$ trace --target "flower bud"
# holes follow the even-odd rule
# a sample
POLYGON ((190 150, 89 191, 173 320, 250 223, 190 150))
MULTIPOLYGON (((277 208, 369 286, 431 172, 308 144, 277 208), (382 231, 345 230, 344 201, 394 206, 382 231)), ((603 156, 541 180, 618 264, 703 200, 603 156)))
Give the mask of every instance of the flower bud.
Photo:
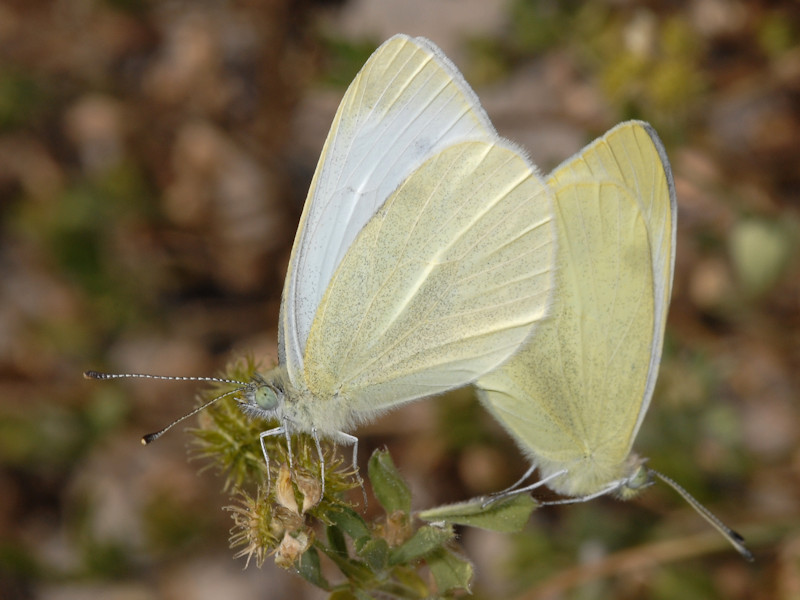
POLYGON ((291 477, 291 471, 285 463, 280 466, 276 488, 276 500, 279 505, 294 513, 299 514, 297 502, 295 497, 294 488, 291 477))
POLYGON ((311 540, 305 532, 299 532, 294 535, 286 532, 275 554, 275 564, 284 568, 288 568, 293 567, 303 554, 307 551, 311 544, 311 540))
POLYGON ((322 497, 322 484, 320 480, 306 472, 297 472, 295 478, 295 482, 299 491, 303 494, 302 513, 304 514, 308 511, 316 506, 320 501, 322 497))

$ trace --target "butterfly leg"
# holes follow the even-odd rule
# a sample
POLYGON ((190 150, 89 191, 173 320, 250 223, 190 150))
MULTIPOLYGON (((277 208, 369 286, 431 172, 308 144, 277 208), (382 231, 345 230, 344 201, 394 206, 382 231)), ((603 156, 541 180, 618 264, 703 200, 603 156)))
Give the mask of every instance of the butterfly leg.
POLYGON ((285 418, 283 427, 281 428, 285 436, 287 446, 287 450, 289 465, 290 472, 294 478, 293 462, 291 442, 290 435, 290 429, 288 425, 288 419, 285 418))
POLYGON ((531 476, 536 469, 538 465, 533 464, 516 482, 501 492, 497 492, 497 494, 502 494, 516 490, 521 484, 531 476))
POLYGON ((362 491, 365 507, 368 503, 367 497, 362 477, 360 475, 357 462, 358 452, 358 437, 343 432, 339 432, 339 437, 346 443, 351 443, 353 446, 353 450, 352 467, 362 491))
POLYGON ((599 491, 585 496, 552 501, 542 503, 542 506, 546 505, 549 506, 554 505, 573 504, 586 502, 613 492, 619 489, 624 484, 625 480, 618 480, 613 482, 599 491))
POLYGON ((518 481, 508 488, 499 492, 492 494, 482 503, 481 507, 486 508, 490 505, 496 502, 504 499, 531 491, 547 483, 547 482, 568 472, 566 469, 560 470, 537 482, 528 486, 520 488, 518 486, 526 479, 530 476, 535 469, 535 464, 518 481))
MULTIPOLYGON (((259 437, 263 455, 266 463, 268 484, 267 493, 269 493, 271 486, 270 462, 267 450, 265 444, 265 438, 274 436, 286 433, 288 439, 288 433, 284 427, 278 427, 260 433, 259 437)), ((291 452, 290 454, 290 462, 291 460, 291 452)))
POLYGON ((320 498, 324 497, 325 489, 325 465, 324 458, 318 434, 316 428, 312 428, 311 433, 313 439, 317 450, 320 464, 320 468, 321 490, 320 498))

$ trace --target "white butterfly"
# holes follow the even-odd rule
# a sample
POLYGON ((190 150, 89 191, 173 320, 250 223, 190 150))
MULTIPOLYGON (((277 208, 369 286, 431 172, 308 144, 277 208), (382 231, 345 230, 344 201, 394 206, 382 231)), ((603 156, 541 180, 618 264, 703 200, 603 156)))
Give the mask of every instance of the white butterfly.
POLYGON ((752 558, 741 537, 727 527, 671 479, 650 468, 630 450, 652 398, 659 367, 674 270, 677 205, 670 167, 662 142, 649 124, 632 121, 620 124, 554 170, 546 182, 555 195, 559 245, 553 314, 524 348, 498 370, 479 379, 480 399, 508 430, 534 465, 524 478, 538 467, 542 480, 515 493, 531 490, 543 484, 573 499, 561 502, 585 501, 609 493, 629 499, 651 483, 654 475, 673 487, 747 558, 752 558))
MULTIPOLYGON (((266 461, 265 437, 306 431, 314 437, 321 457, 320 437, 356 444, 348 430, 397 405, 469 384, 499 366, 519 348, 548 311, 554 275, 555 233, 551 193, 521 150, 497 135, 477 98, 455 66, 429 40, 398 35, 388 40, 372 55, 348 89, 338 109, 320 157, 297 232, 283 292, 279 330, 279 365, 250 382, 242 382, 240 408, 253 418, 277 418, 281 425, 260 434, 266 461)), ((145 438, 146 443, 161 435, 166 429, 145 438)), ((88 377, 111 377, 91 372, 88 377)))

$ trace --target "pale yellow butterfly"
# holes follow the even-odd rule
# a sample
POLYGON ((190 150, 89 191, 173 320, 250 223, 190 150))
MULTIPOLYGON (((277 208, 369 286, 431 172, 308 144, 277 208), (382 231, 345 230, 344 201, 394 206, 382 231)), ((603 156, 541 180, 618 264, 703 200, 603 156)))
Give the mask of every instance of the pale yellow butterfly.
MULTIPOLYGON (((240 408, 253 418, 277 418, 280 426, 261 433, 262 450, 268 462, 264 438, 304 431, 313 435, 321 460, 320 437, 356 444, 356 438, 347 432, 358 424, 403 403, 466 385, 505 362, 523 343, 548 310, 553 282, 555 250, 552 195, 521 150, 497 135, 476 96, 454 65, 429 40, 398 35, 385 42, 368 60, 346 92, 333 121, 316 170, 294 242, 281 304, 278 366, 249 382, 227 381, 238 385, 240 408)), ((103 378, 144 375, 109 375, 89 371, 88 377, 103 378)), ((146 443, 160 436, 168 428, 144 438, 146 443)), ((168 378, 221 381, 214 378, 168 378)))
POLYGON ((538 328, 530 343, 500 369, 478 379, 480 400, 514 437, 533 465, 540 472, 540 482, 514 492, 527 491, 545 483, 554 491, 574 498, 561 503, 581 501, 612 493, 624 499, 634 496, 656 476, 672 486, 747 558, 752 558, 741 537, 723 524, 672 480, 647 467, 644 460, 630 451, 650 402, 658 373, 673 276, 677 209, 674 186, 667 155, 655 131, 646 123, 633 121, 620 124, 553 171, 547 181, 554 193, 559 240, 555 297, 552 316, 538 328))

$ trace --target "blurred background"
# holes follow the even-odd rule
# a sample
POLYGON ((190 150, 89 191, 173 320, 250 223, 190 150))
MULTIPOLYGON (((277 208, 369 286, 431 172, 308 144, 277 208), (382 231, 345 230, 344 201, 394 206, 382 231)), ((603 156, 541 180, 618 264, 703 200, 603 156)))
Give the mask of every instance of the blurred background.
MULTIPOLYGON (((407 0, 295 1, 5 0, 0 6, 0 597, 5 599, 320 598, 325 595, 267 561, 262 571, 233 559, 227 541, 230 518, 221 480, 186 458, 190 437, 179 428, 144 450, 138 439, 192 408, 197 386, 155 382, 115 384, 82 380, 85 368, 184 375, 214 375, 231 360, 250 354, 269 366, 276 358, 276 327, 280 294, 294 232, 322 143, 345 87, 376 46, 395 32, 428 36, 463 70, 501 134, 523 145, 545 173, 622 119, 650 120, 665 142, 675 175, 679 206, 677 264, 663 363, 654 400, 634 447, 748 539, 758 561, 748 565, 671 490, 659 484, 628 504, 609 499, 536 511, 525 533, 503 536, 465 528, 461 540, 477 571, 475 598, 800 598, 800 235, 800 3, 714 0, 661 1, 407 0)), ((501 489, 527 467, 511 441, 466 391, 409 405, 358 431, 362 459, 384 444, 412 485, 417 509, 501 489)))

